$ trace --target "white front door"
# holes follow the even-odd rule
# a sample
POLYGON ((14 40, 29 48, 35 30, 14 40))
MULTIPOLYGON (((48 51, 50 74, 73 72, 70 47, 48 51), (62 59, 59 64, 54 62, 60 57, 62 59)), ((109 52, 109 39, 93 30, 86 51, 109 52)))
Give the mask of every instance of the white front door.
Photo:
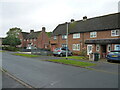
POLYGON ((88 56, 91 52, 92 54, 92 45, 87 45, 87 54, 88 56))

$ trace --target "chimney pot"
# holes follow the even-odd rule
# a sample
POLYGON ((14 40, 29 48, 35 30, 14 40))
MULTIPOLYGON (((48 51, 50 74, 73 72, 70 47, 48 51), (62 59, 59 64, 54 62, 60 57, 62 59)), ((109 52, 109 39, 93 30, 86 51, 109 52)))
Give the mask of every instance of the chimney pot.
POLYGON ((42 27, 42 31, 46 32, 45 31, 45 27, 42 27))
POLYGON ((71 22, 74 22, 76 20, 72 19, 71 18, 71 22))
POLYGON ((30 30, 30 33, 33 33, 34 31, 35 30, 30 30))
POLYGON ((83 19, 83 21, 86 21, 87 20, 87 16, 84 16, 83 19))

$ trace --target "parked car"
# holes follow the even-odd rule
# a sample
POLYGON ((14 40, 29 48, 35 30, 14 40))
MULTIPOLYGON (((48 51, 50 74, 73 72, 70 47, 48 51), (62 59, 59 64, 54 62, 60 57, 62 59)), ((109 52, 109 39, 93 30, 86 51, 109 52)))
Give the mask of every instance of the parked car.
POLYGON ((120 50, 114 50, 116 51, 112 51, 107 55, 107 59, 108 63, 110 61, 120 61, 120 50))
POLYGON ((61 56, 61 57, 66 55, 66 48, 68 51, 68 56, 72 56, 72 53, 68 48, 64 47, 59 47, 61 48, 57 48, 53 51, 53 55, 56 56, 61 56))

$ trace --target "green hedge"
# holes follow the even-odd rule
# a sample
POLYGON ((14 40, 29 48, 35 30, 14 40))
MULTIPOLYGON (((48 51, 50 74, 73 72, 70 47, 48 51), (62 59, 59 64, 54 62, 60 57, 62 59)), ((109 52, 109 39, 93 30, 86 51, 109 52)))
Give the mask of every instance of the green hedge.
POLYGON ((3 50, 14 51, 19 51, 19 48, 9 46, 7 47, 2 47, 3 50))

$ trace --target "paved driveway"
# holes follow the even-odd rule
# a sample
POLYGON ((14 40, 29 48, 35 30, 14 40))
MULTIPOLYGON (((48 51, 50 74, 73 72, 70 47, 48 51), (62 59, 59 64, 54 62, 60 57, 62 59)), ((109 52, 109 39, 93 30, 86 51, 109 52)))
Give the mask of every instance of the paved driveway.
MULTIPOLYGON (((44 61, 40 61, 44 58, 42 56, 41 60, 37 58, 29 58, 18 56, 11 55, 8 53, 3 53, 2 57, 3 61, 3 68, 7 70, 11 73, 18 78, 31 85, 34 87, 39 88, 117 88, 118 86, 118 74, 116 73, 111 73, 99 71, 86 69, 85 68, 75 67, 66 65, 58 64, 44 61)), ((47 56, 46 58, 48 59, 47 56)), ((117 66, 116 63, 115 65, 117 66)), ((111 63, 110 65, 112 65, 111 63)))

